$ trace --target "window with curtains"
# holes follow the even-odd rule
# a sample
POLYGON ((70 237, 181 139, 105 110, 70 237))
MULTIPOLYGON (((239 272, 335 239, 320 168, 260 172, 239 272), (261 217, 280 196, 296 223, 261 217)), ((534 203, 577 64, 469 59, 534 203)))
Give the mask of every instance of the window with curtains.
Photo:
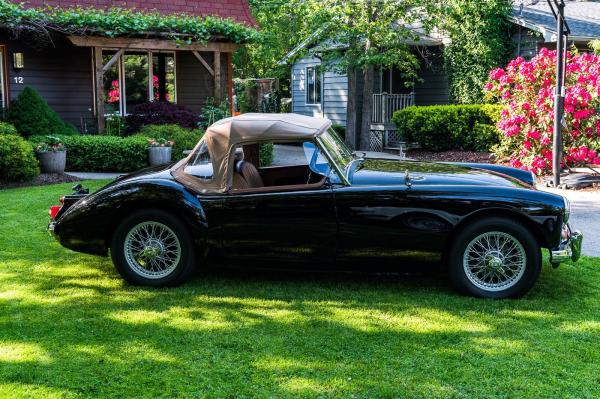
MULTIPOLYGON (((138 105, 150 101, 165 101, 176 102, 176 89, 175 64, 176 60, 174 52, 157 52, 131 51, 123 53, 119 58, 104 75, 104 87, 105 109, 106 114, 112 114, 125 115, 138 105)), ((106 64, 114 55, 117 51, 103 50, 103 63, 106 64)))
POLYGON ((317 66, 313 66, 309 67, 306 67, 306 104, 321 104, 321 77, 320 68, 317 66))

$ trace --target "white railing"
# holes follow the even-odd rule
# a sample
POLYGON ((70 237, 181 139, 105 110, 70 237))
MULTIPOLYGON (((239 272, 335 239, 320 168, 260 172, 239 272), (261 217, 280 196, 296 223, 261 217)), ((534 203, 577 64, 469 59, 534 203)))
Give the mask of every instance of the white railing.
POLYGON ((414 92, 409 94, 389 94, 385 93, 377 94, 373 94, 373 102, 372 123, 379 124, 384 124, 390 122, 394 112, 415 104, 415 97, 414 92))

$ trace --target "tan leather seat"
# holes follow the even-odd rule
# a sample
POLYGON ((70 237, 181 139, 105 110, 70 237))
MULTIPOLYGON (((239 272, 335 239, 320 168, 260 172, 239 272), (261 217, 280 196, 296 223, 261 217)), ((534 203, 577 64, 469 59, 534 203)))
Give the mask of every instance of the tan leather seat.
POLYGON ((259 188, 264 187, 264 183, 256 167, 252 163, 242 160, 237 160, 235 164, 233 180, 233 184, 234 188, 238 189, 249 188, 259 188))

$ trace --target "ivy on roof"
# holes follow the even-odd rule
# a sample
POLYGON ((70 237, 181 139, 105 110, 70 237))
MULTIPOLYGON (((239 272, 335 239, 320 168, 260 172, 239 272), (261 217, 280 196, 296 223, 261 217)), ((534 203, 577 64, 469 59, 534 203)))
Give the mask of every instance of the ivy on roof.
POLYGON ((212 38, 223 38, 239 44, 255 41, 259 33, 254 29, 228 19, 209 16, 203 17, 184 14, 163 15, 157 12, 146 13, 128 9, 112 8, 105 10, 90 8, 70 8, 66 9, 53 7, 39 8, 25 8, 18 4, 10 3, 4 0, 0 0, 0 24, 8 29, 19 30, 27 29, 42 33, 57 32, 78 35, 93 35, 111 37, 119 37, 162 36, 182 43, 206 43, 212 38))

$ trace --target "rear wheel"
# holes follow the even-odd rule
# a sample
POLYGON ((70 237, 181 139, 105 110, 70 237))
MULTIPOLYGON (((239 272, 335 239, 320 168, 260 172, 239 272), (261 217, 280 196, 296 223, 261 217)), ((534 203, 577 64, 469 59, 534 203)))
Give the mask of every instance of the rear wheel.
POLYGON ((123 278, 131 284, 155 286, 169 286, 178 285, 186 281, 194 270, 194 252, 193 241, 190 236, 187 229, 179 219, 168 213, 158 210, 142 210, 126 218, 117 228, 113 236, 111 247, 111 256, 116 268, 123 278))
POLYGON ((527 228, 512 219, 498 218, 486 218, 470 225, 459 233, 449 254, 449 266, 450 278, 457 289, 464 293, 478 297, 491 298, 514 298, 522 296, 529 291, 538 278, 541 268, 541 260, 540 249, 535 238, 527 228))

